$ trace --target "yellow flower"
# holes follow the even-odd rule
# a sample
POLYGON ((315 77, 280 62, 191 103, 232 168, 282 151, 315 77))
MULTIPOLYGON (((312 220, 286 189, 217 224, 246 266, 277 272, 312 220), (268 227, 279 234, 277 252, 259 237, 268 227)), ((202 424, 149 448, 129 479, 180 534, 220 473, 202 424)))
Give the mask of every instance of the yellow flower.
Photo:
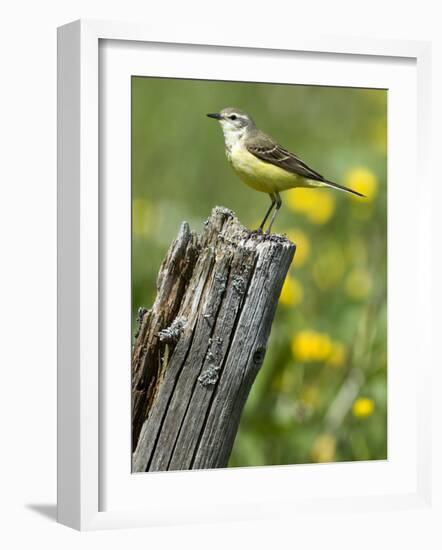
POLYGON ((335 208, 335 199, 329 192, 325 191, 318 191, 320 194, 320 199, 315 204, 314 208, 311 209, 307 214, 308 219, 315 224, 321 225, 327 222, 332 216, 334 212, 335 208))
POLYGON ((310 253, 310 242, 306 234, 301 230, 297 229, 287 230, 287 237, 296 245, 296 249, 295 256, 293 262, 294 267, 299 267, 303 265, 306 261, 310 253))
MULTIPOLYGON (((367 168, 363 167, 357 167, 348 171, 345 177, 344 185, 355 190, 360 192, 366 196, 365 200, 373 201, 377 195, 378 187, 378 180, 375 174, 367 168)), ((361 198, 354 195, 350 195, 355 200, 360 202, 361 198)))
POLYGON ((375 407, 375 403, 372 399, 364 397, 359 397, 361 398, 356 399, 352 407, 352 412, 355 417, 360 418, 366 418, 372 415, 374 411, 375 407))
POLYGON ((332 342, 330 338, 327 334, 318 332, 311 330, 304 330, 297 333, 292 340, 291 346, 294 357, 300 361, 308 362, 323 361, 328 358, 332 350, 332 342))
POLYGON ((302 301, 303 297, 303 288, 300 282, 295 278, 289 275, 287 275, 281 291, 279 301, 282 305, 287 306, 296 306, 302 301))
POLYGON ((330 367, 338 368, 342 367, 345 363, 347 358, 347 348, 343 343, 339 342, 332 342, 332 350, 327 360, 327 365, 332 366, 330 367))
POLYGON ((336 451, 336 440, 334 436, 330 434, 325 433, 320 435, 316 438, 312 447, 311 453, 311 457, 313 461, 319 463, 326 462, 330 462, 335 459, 336 451))
POLYGON ((362 300, 366 298, 370 293, 372 289, 372 278, 370 274, 367 270, 360 268, 354 268, 348 275, 346 280, 345 287, 346 292, 349 297, 355 300, 362 300))
POLYGON ((293 189, 289 189, 286 193, 286 201, 290 209, 296 212, 300 212, 305 213, 314 208, 315 196, 317 194, 317 190, 314 190, 302 188, 293 189))
POLYGON ((132 207, 132 222, 133 234, 139 237, 144 237, 148 236, 152 227, 152 221, 153 210, 151 204, 145 199, 141 198, 137 198, 133 200, 132 207))
POLYGON ((320 289, 325 290, 333 287, 337 285, 341 279, 343 275, 345 267, 345 258, 341 249, 337 246, 330 245, 327 249, 322 252, 316 260, 313 266, 312 271, 313 278, 316 284, 320 289))
POLYGON ((333 216, 335 209, 335 199, 329 191, 316 189, 305 188, 289 189, 286 196, 288 207, 296 212, 301 212, 313 223, 318 225, 326 223, 333 216))

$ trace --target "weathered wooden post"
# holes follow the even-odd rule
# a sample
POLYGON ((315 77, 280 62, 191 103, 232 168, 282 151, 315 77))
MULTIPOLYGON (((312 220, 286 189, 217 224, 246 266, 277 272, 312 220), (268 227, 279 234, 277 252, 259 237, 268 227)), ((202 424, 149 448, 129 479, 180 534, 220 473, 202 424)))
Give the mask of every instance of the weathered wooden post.
POLYGON ((295 245, 279 235, 263 235, 247 231, 229 209, 216 207, 206 222, 201 236, 191 232, 187 223, 183 223, 162 264, 157 281, 158 294, 151 310, 139 310, 140 326, 133 352, 132 368, 133 472, 226 467, 229 458, 245 402, 257 373, 263 362, 268 338, 281 288, 295 251, 295 245))

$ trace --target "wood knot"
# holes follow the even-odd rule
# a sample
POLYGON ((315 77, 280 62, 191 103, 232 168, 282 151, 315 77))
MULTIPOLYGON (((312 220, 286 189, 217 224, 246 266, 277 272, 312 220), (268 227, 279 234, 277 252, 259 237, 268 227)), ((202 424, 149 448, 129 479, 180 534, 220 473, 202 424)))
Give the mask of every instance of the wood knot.
POLYGON ((260 347, 254 352, 253 357, 253 361, 255 365, 261 365, 264 359, 266 348, 264 347, 260 347))

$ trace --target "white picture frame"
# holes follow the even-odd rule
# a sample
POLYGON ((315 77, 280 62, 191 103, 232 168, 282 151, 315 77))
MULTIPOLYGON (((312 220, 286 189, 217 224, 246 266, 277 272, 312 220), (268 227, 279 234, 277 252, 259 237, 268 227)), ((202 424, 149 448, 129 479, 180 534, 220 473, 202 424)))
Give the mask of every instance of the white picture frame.
MULTIPOLYGON (((428 213, 431 203, 431 187, 428 179, 430 47, 429 43, 343 38, 280 37, 269 45, 263 37, 245 41, 233 36, 210 38, 204 34, 186 36, 186 31, 166 33, 134 24, 93 21, 77 21, 61 27, 58 32, 58 415, 58 522, 82 530, 285 516, 295 513, 360 510, 365 511, 428 507, 431 500, 430 370, 431 366, 431 278, 428 213), (161 57, 161 45, 168 45, 172 57, 195 51, 209 60, 215 48, 226 51, 232 60, 253 51, 255 55, 280 56, 282 69, 287 56, 301 52, 322 58, 324 66, 335 61, 359 64, 371 59, 386 67, 384 76, 377 77, 373 68, 371 82, 380 86, 393 64, 414 67, 403 71, 404 83, 411 85, 404 103, 397 103, 396 121, 404 114, 399 108, 412 104, 418 119, 403 119, 402 130, 410 129, 401 139, 401 150, 408 153, 407 171, 401 172, 400 154, 394 154, 389 170, 389 179, 400 181, 405 195, 400 201, 391 200, 400 189, 392 185, 389 212, 393 222, 389 245, 402 237, 412 246, 418 246, 419 262, 391 286, 391 273, 398 274, 404 257, 401 247, 389 249, 389 288, 393 289, 388 301, 400 320, 400 301, 410 284, 416 291, 409 303, 410 326, 399 323, 388 333, 396 343, 414 333, 419 336, 405 353, 392 348, 393 377, 400 373, 393 365, 403 364, 401 388, 393 384, 389 372, 389 442, 398 453, 383 464, 356 465, 348 464, 239 469, 130 476, 130 454, 120 454, 114 439, 110 444, 106 424, 111 409, 107 404, 121 388, 122 375, 103 385, 103 304, 110 281, 104 285, 105 269, 128 251, 113 240, 112 257, 104 254, 106 235, 111 227, 101 221, 100 212, 120 216, 125 228, 129 213, 120 212, 128 194, 105 198, 100 180, 100 120, 106 115, 99 88, 112 80, 114 96, 105 97, 107 101, 119 101, 125 92, 118 87, 119 78, 132 72, 131 58, 145 64, 143 45, 156 45, 149 55, 150 63, 157 59, 168 76, 167 60, 161 57), (405 461, 400 442, 390 441, 391 430, 401 422, 395 414, 405 394, 412 399, 407 409, 409 425, 415 427, 405 461), (413 204, 419 207, 419 228, 412 233, 405 225, 407 209, 413 204), (412 195, 405 192, 413 186, 418 162, 421 184, 412 195), (244 499, 222 489, 230 484, 241 488, 244 499), (300 497, 291 496, 284 488, 291 484, 299 489, 300 497), (184 504, 178 495, 191 489, 194 496, 184 504), (113 52, 106 50, 106 44, 124 45, 113 52), (103 75, 101 64, 115 68, 103 75), (356 487, 361 478, 366 479, 366 487, 356 487), (143 505, 142 496, 148 490, 150 497, 143 505), (260 497, 253 491, 260 484, 260 497), (392 480, 385 491, 382 483, 392 480)), ((115 434, 130 433, 124 410, 126 397, 113 408, 123 420, 112 418, 115 434)), ((115 170, 127 181, 127 140, 113 144, 123 171, 115 170)), ((209 74, 207 66, 197 64, 208 78, 220 78, 221 64, 209 74)), ((120 120, 117 127, 122 138, 127 137, 128 120, 120 120)), ((357 85, 358 70, 346 76, 347 85, 357 85)), ((126 305, 123 301, 116 307, 124 312, 126 305)), ((343 83, 336 72, 334 84, 343 83)), ((395 137, 394 124, 389 146, 395 137)), ((119 280, 127 280, 127 270, 119 280)), ((124 110, 116 115, 124 118, 124 110)))

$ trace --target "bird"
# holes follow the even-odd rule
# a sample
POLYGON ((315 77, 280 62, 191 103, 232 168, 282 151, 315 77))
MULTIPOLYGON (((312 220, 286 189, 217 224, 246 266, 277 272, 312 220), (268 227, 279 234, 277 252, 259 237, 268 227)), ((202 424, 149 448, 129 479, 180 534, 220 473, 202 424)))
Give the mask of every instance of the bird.
POLYGON ((255 190, 269 195, 271 204, 256 232, 262 233, 268 218, 272 214, 266 233, 270 234, 273 224, 282 205, 281 192, 289 189, 302 187, 309 188, 325 187, 332 188, 347 192, 360 197, 365 197, 362 193, 329 180, 311 168, 296 155, 281 145, 270 136, 259 129, 252 118, 243 110, 231 107, 225 107, 220 112, 207 114, 208 118, 216 119, 220 123, 224 136, 226 156, 239 178, 247 185, 255 190))

